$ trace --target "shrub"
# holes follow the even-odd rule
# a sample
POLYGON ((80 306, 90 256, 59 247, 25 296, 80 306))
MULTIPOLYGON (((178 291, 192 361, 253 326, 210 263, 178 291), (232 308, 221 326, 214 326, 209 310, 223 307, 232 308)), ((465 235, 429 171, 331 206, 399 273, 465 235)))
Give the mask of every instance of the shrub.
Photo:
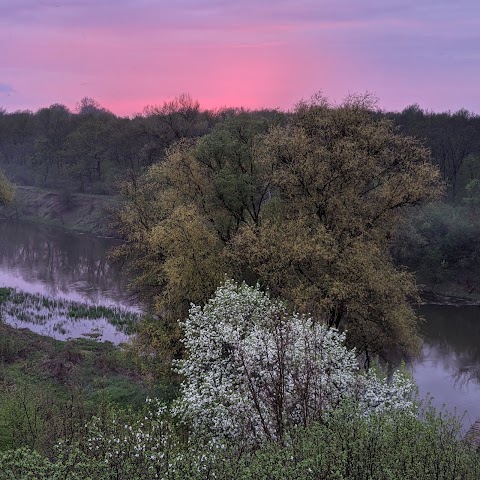
POLYGON ((288 312, 285 304, 273 300, 259 289, 227 281, 204 307, 192 306, 189 316, 183 324, 185 331, 184 341, 187 357, 177 363, 177 369, 185 378, 182 387, 182 395, 175 408, 176 413, 188 422, 195 432, 219 437, 247 439, 256 444, 266 440, 282 441, 287 428, 294 425, 306 426, 323 418, 325 413, 339 406, 346 399, 358 399, 365 412, 413 408, 412 395, 414 385, 406 376, 396 373, 391 385, 371 372, 365 375, 361 374, 354 350, 344 347, 345 334, 327 327, 307 316, 288 312))

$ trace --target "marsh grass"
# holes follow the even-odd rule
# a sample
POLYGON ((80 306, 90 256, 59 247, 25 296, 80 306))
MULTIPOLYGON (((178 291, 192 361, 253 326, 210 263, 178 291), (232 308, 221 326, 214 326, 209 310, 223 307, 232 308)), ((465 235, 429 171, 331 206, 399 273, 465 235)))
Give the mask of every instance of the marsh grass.
POLYGON ((116 330, 128 336, 134 333, 142 315, 124 308, 99 305, 94 305, 62 299, 49 297, 44 295, 28 293, 11 288, 0 288, 0 316, 7 323, 13 325, 21 323, 28 327, 28 324, 49 327, 55 337, 55 333, 65 336, 69 331, 68 326, 76 322, 88 320, 93 321, 91 331, 84 334, 90 337, 100 336, 94 321, 103 321, 115 327, 116 330))

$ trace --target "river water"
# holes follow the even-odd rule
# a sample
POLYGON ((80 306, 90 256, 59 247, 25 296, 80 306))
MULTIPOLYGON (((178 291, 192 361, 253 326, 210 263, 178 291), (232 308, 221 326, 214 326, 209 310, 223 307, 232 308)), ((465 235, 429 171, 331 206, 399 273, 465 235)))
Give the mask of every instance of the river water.
MULTIPOLYGON (((132 309, 136 308, 127 292, 127 280, 120 270, 107 261, 106 256, 108 250, 119 242, 114 240, 70 233, 54 228, 28 223, 0 223, 0 286, 15 287, 24 291, 93 304, 101 304, 132 309)), ((464 422, 465 426, 480 416, 480 307, 423 305, 419 312, 426 320, 420 329, 424 340, 423 356, 410 366, 419 388, 420 396, 430 393, 433 397, 433 404, 438 407, 444 405, 450 412, 456 408, 459 414, 467 413, 464 422)), ((100 321, 73 322, 69 325, 62 324, 62 335, 51 325, 30 325, 20 322, 15 323, 20 327, 28 327, 37 332, 63 338, 80 336, 94 330, 103 332, 99 339, 121 342, 126 338, 112 326, 100 321)))
MULTIPOLYGON (((127 280, 120 268, 107 261, 107 253, 109 249, 118 244, 116 240, 66 232, 60 229, 37 224, 22 222, 0 222, 0 287, 11 287, 32 294, 44 295, 52 298, 68 300, 94 305, 100 305, 129 310, 140 311, 127 292, 127 280)), ((38 333, 55 337, 62 340, 84 336, 94 336, 100 340, 107 340, 117 343, 126 341, 128 337, 104 319, 47 319, 41 322, 9 317, 7 314, 6 321, 20 328, 27 327, 38 333)))
POLYGON ((424 317, 425 321, 421 326, 423 342, 422 358, 414 362, 411 367, 422 397, 428 393, 433 396, 433 405, 440 408, 444 405, 447 410, 452 411, 456 410, 457 414, 462 415, 466 412, 463 423, 467 427, 480 416, 480 306, 473 306, 423 305, 420 309, 420 314, 424 317))

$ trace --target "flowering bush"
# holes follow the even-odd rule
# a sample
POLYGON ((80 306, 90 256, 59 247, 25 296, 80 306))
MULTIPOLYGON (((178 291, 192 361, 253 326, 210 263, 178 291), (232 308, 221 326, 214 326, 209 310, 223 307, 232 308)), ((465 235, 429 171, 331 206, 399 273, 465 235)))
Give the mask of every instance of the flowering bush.
POLYGON ((167 408, 156 399, 146 399, 146 407, 142 416, 137 418, 131 415, 121 415, 112 411, 106 420, 94 416, 86 425, 86 438, 84 444, 84 448, 90 455, 103 463, 110 469, 121 471, 126 470, 148 472, 150 478, 159 478, 170 462, 169 452, 176 450, 176 438, 172 429, 167 408))
POLYGON ((259 289, 227 280, 204 307, 192 306, 189 316, 183 324, 185 331, 184 341, 187 357, 177 363, 177 371, 186 378, 182 384, 182 395, 174 408, 175 413, 190 423, 194 432, 204 433, 218 437, 249 439, 256 444, 268 440, 283 440, 287 426, 297 425, 306 426, 321 418, 347 398, 358 400, 363 410, 379 413, 392 409, 411 409, 413 404, 411 399, 414 385, 408 378, 396 372, 391 383, 371 373, 361 376, 355 352, 344 347, 345 335, 334 329, 330 329, 309 317, 295 313, 289 314, 284 304, 273 300, 259 289))

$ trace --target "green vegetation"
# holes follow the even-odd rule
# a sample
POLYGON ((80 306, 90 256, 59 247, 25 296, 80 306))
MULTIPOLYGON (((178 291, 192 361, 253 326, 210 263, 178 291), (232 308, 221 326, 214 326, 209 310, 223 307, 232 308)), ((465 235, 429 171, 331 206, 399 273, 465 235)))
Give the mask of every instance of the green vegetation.
POLYGON ((112 308, 99 305, 90 305, 77 302, 60 299, 53 299, 44 295, 32 294, 7 288, 0 288, 0 314, 8 319, 15 319, 34 324, 44 324, 47 322, 55 320, 57 324, 61 324, 62 320, 66 321, 69 319, 104 319, 121 331, 127 334, 131 334, 135 332, 140 319, 140 315, 121 308, 112 308))
POLYGON ((133 358, 110 343, 101 343, 84 339, 62 342, 36 334, 26 329, 18 330, 0 322, 0 450, 8 450, 28 446, 49 455, 53 453, 53 447, 60 439, 75 438, 91 415, 103 415, 113 405, 139 409, 146 397, 154 395, 168 400, 176 390, 168 384, 153 386, 138 371, 133 358))
POLYGON ((207 479, 240 480, 304 480, 308 479, 343 480, 369 479, 374 480, 476 480, 480 474, 480 456, 457 440, 459 425, 455 419, 437 414, 432 409, 425 409, 421 419, 400 413, 393 415, 377 415, 366 418, 356 415, 355 406, 345 406, 323 422, 289 431, 289 441, 284 444, 267 443, 254 449, 246 449, 234 442, 226 442, 220 445, 208 444, 207 439, 189 441, 163 409, 158 414, 147 408, 139 415, 119 411, 92 422, 86 428, 87 439, 82 442, 63 443, 57 450, 55 458, 49 459, 27 448, 0 455, 0 466, 4 479, 75 480, 90 478, 98 480, 144 480, 158 478, 173 480, 203 480, 207 479), (145 449, 137 449, 137 432, 141 437, 145 449))
POLYGON ((415 136, 425 142, 426 146, 431 150, 432 160, 439 168, 447 186, 447 200, 454 203, 461 203, 470 183, 480 180, 480 117, 463 109, 453 113, 449 112, 437 113, 423 110, 417 105, 412 105, 401 112, 388 114, 400 127, 402 133, 415 136))
POLYGON ((0 172, 0 206, 3 205, 7 204, 13 201, 14 197, 14 190, 12 186, 5 177, 1 170, 0 172))
POLYGON ((139 378, 129 364, 129 359, 110 346, 85 341, 63 344, 23 331, 1 330, 0 338, 12 337, 14 345, 1 350, 4 361, 4 384, 0 414, 0 438, 4 451, 0 453, 1 479, 52 479, 145 480, 155 478, 178 479, 352 479, 477 479, 480 472, 480 454, 461 439, 459 419, 435 411, 430 405, 412 402, 412 383, 405 378, 388 383, 371 370, 368 375, 360 374, 354 353, 342 346, 343 336, 302 316, 289 317, 282 303, 272 301, 258 289, 227 282, 205 308, 193 307, 185 327, 189 358, 179 366, 186 375, 181 397, 169 406, 165 401, 172 390, 151 392, 158 397, 138 405, 147 390, 138 387, 139 378), (26 377, 30 382, 30 390, 24 388, 26 377), (302 411, 311 417, 303 423, 302 411), (277 389, 280 379, 284 388, 277 389), (202 325, 207 327, 199 336, 202 325))
MULTIPOLYGON (((129 262, 134 276, 132 287, 149 306, 149 313, 140 324, 133 314, 0 289, 3 316, 42 323, 54 317, 104 319, 136 332, 131 345, 125 350, 87 340, 60 342, 0 323, 0 473, 1 479, 214 479, 419 479, 479 479, 480 455, 461 439, 459 421, 420 404, 411 394, 412 380, 395 372, 390 382, 372 368, 362 371, 358 359, 368 368, 375 356, 412 355, 418 350, 417 317, 411 305, 418 293, 413 273, 430 290, 478 294, 480 263, 480 119, 466 111, 437 115, 413 106, 400 113, 379 112, 369 96, 351 96, 335 108, 320 96, 298 104, 294 112, 226 110, 217 112, 204 111, 186 94, 133 118, 118 118, 90 99, 82 99, 75 114, 59 104, 33 112, 0 113, 0 166, 10 180, 20 184, 17 208, 21 215, 76 229, 99 231, 104 214, 97 196, 121 193, 121 207, 112 213, 115 230, 126 240, 112 256, 129 262), (228 283, 221 289, 225 276, 257 287, 228 283), (238 293, 248 291, 252 300, 247 306, 238 293)), ((0 204, 12 200, 13 189, 0 175, 0 204)))
POLYGON ((257 282, 301 312, 313 314, 316 320, 347 330, 349 343, 364 353, 367 363, 373 354, 387 358, 393 351, 405 355, 414 354, 418 345, 416 334, 417 318, 409 302, 417 294, 413 277, 394 265, 390 252, 391 242, 408 208, 438 197, 442 190, 439 172, 429 161, 428 151, 413 138, 398 135, 393 123, 376 115, 369 97, 351 97, 335 109, 322 97, 299 105, 286 124, 281 117, 272 119, 247 114, 239 115, 218 125, 211 133, 195 141, 181 141, 169 150, 164 161, 151 167, 142 181, 126 187, 130 200, 118 216, 119 229, 128 242, 117 249, 117 256, 131 259, 136 276, 135 285, 168 325, 185 316, 190 302, 204 303, 223 280, 224 274, 251 283, 257 282))
POLYGON ((478 301, 480 293, 480 279, 478 275, 480 268, 480 227, 479 223, 480 213, 480 118, 465 110, 452 113, 436 113, 423 110, 416 104, 407 108, 402 113, 388 114, 400 127, 402 132, 420 138, 431 151, 433 163, 438 166, 446 185, 446 194, 444 202, 413 211, 394 245, 394 255, 398 263, 405 265, 416 274, 423 289, 434 293, 464 297, 478 301))
MULTIPOLYGON (((224 150, 217 148, 217 154, 247 157, 255 133, 265 132, 273 125, 290 123, 291 113, 276 111, 245 112, 241 110, 225 109, 216 112, 201 109, 199 104, 187 95, 180 96, 162 105, 146 107, 142 113, 132 118, 120 118, 103 108, 94 99, 83 98, 73 113, 64 106, 55 104, 37 111, 0 112, 0 167, 11 181, 20 186, 32 186, 38 189, 18 188, 18 202, 2 215, 14 215, 84 232, 111 234, 103 209, 115 206, 111 199, 99 197, 118 193, 120 189, 127 203, 134 202, 142 213, 142 222, 150 222, 148 208, 139 204, 140 195, 151 196, 156 193, 144 189, 148 182, 143 175, 150 166, 161 164, 167 156, 167 152, 179 141, 191 141, 209 135, 204 147, 212 151, 215 142, 224 145, 224 150), (79 191, 99 195, 90 198, 78 195, 79 191)), ((413 104, 401 112, 375 112, 378 118, 392 120, 402 133, 416 138, 431 151, 431 160, 439 169, 446 186, 444 202, 459 209, 455 215, 460 217, 464 205, 469 205, 474 216, 479 214, 480 156, 480 117, 465 110, 437 113, 424 110, 413 104)), ((479 284, 467 285, 454 271, 450 276, 448 266, 461 260, 457 257, 444 263, 443 272, 447 282, 441 288, 425 276, 419 278, 425 289, 467 295, 472 290, 478 294, 479 284)), ((145 273, 141 288, 150 296, 160 280, 145 273)), ((220 189, 225 189, 235 169, 232 165, 233 170, 224 172, 216 181, 220 189)), ((430 267, 421 260, 430 255, 429 242, 420 247, 420 268, 426 271, 430 267)), ((402 256, 396 260, 414 273, 417 264, 402 256)), ((457 235, 455 222, 446 222, 451 230, 450 235, 457 235)), ((237 185, 232 187, 242 189, 243 173, 237 185)), ((128 238, 129 233, 120 226, 120 231, 128 238)), ((472 260, 480 267, 478 257, 472 260)), ((248 193, 245 189, 238 198, 248 193)), ((240 205, 229 205, 236 210, 240 205)))
POLYGON ((118 117, 101 107, 94 99, 83 98, 74 114, 63 105, 55 104, 34 113, 30 111, 20 111, 12 113, 0 112, 0 166, 14 183, 23 185, 57 189, 67 196, 74 192, 102 194, 110 194, 115 191, 115 185, 119 180, 128 178, 135 181, 145 167, 162 159, 166 148, 180 138, 202 136, 228 112, 201 111, 198 102, 193 101, 188 95, 183 95, 158 107, 147 107, 143 114, 131 119, 118 117))
POLYGON ((418 281, 423 287, 437 294, 462 297, 476 301, 480 300, 480 218, 478 207, 467 204, 459 205, 444 203, 437 203, 421 209, 412 214, 399 233, 394 246, 394 255, 398 262, 407 266, 416 273, 418 281))

